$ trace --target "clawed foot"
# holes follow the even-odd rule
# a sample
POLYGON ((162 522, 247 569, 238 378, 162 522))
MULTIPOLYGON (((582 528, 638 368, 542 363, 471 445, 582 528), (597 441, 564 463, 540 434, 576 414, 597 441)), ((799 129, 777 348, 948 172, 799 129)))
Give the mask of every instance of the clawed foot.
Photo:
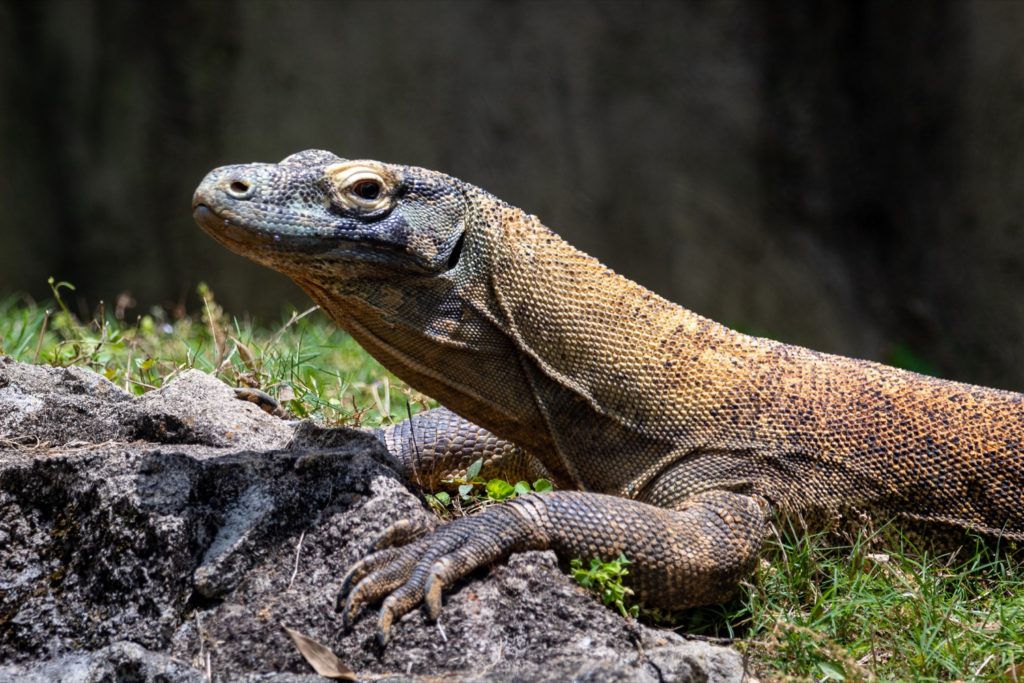
POLYGON ((525 549, 533 531, 524 517, 505 504, 491 507, 476 515, 457 519, 430 533, 429 524, 403 520, 388 528, 375 545, 376 550, 350 568, 344 578, 335 609, 342 612, 344 628, 349 629, 364 607, 384 599, 378 617, 378 642, 382 646, 387 643, 394 622, 423 602, 431 619, 436 620, 442 610, 442 591, 475 569, 500 559, 515 550, 525 549))

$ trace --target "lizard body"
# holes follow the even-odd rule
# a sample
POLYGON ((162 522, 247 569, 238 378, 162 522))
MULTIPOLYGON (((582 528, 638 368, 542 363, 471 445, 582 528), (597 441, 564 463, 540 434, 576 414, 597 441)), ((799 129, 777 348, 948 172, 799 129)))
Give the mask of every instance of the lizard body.
POLYGON ((380 435, 400 465, 416 479, 434 484, 483 454, 495 472, 546 473, 562 491, 525 497, 442 526, 425 537, 401 524, 388 537, 395 545, 369 556, 351 569, 345 583, 347 619, 364 604, 386 597, 378 620, 385 638, 393 620, 424 600, 434 616, 440 609, 440 590, 477 567, 519 549, 552 548, 564 556, 628 556, 637 597, 653 606, 671 609, 723 600, 753 567, 772 514, 824 521, 852 512, 1024 541, 1024 395, 938 379, 744 335, 667 301, 572 247, 530 215, 461 180, 420 168, 341 158, 311 149, 274 164, 233 165, 211 171, 197 190, 192 204, 197 222, 223 245, 291 277, 370 353, 402 379, 446 405, 380 435))

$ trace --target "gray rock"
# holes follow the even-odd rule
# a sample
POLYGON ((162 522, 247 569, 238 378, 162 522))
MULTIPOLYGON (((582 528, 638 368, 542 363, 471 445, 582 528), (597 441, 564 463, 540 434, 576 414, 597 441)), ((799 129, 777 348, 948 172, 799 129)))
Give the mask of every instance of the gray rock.
POLYGON ((628 621, 602 606, 560 571, 553 553, 527 552, 471 577, 451 590, 438 625, 417 610, 395 625, 390 643, 383 651, 374 645, 375 619, 368 613, 346 634, 332 605, 346 567, 367 551, 380 531, 399 518, 431 514, 386 464, 386 455, 375 438, 358 431, 289 424, 235 398, 231 389, 200 372, 188 372, 156 392, 136 399, 87 370, 31 367, 0 358, 0 681, 162 681, 236 680, 319 681, 281 629, 284 624, 324 643, 355 671, 393 681, 426 680, 441 676, 453 681, 629 681, 739 680, 744 676, 742 658, 734 651, 628 621))
POLYGON ((168 443, 183 443, 265 450, 287 446, 294 430, 287 422, 269 415, 254 404, 235 400, 234 391, 222 382, 198 370, 189 370, 160 389, 143 395, 125 414, 128 422, 134 426, 136 437, 168 443), (225 403, 239 404, 230 410, 225 410, 225 403))
POLYGON ((0 437, 24 445, 64 446, 77 444, 140 440, 164 444, 197 444, 222 447, 270 449, 284 447, 291 440, 293 429, 288 423, 267 414, 254 404, 235 400, 233 389, 199 370, 189 370, 160 389, 135 398, 98 374, 78 367, 58 368, 17 363, 7 357, 0 357, 0 437))
POLYGON ((190 663, 148 650, 130 641, 120 641, 91 652, 81 652, 42 662, 32 666, 0 665, 0 681, 18 681, 22 683, 105 683, 109 681, 131 681, 141 683, 173 682, 192 683, 206 683, 205 672, 195 668, 190 663))
POLYGON ((78 440, 93 443, 114 439, 128 439, 130 430, 116 419, 120 409, 131 401, 130 395, 99 375, 77 367, 55 368, 17 363, 7 357, 0 356, 0 439, 16 439, 22 445, 46 444, 54 446, 63 446, 78 440))

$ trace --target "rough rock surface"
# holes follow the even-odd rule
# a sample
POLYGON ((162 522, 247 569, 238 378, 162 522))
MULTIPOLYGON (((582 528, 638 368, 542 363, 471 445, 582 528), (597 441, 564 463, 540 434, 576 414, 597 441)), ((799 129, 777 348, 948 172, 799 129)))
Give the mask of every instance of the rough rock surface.
POLYGON ((230 388, 201 372, 187 372, 158 391, 136 399, 88 370, 28 366, 0 357, 0 681, 138 681, 319 680, 282 631, 282 623, 324 643, 361 676, 387 680, 516 681, 632 681, 741 680, 744 665, 738 652, 630 622, 603 607, 561 572, 552 553, 524 553, 453 588, 438 626, 416 610, 395 627, 391 641, 383 651, 374 645, 375 619, 369 614, 346 635, 332 606, 344 569, 367 550, 378 533, 399 517, 430 514, 387 465, 387 457, 375 439, 358 431, 289 424, 235 399, 230 388))

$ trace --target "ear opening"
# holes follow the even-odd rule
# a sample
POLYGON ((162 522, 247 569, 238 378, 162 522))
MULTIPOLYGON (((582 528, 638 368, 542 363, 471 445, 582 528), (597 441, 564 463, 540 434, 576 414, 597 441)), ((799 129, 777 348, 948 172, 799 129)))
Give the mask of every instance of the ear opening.
POLYGON ((463 247, 465 235, 465 231, 463 231, 458 238, 449 256, 447 263, 447 270, 451 270, 456 267, 460 259, 463 247))

